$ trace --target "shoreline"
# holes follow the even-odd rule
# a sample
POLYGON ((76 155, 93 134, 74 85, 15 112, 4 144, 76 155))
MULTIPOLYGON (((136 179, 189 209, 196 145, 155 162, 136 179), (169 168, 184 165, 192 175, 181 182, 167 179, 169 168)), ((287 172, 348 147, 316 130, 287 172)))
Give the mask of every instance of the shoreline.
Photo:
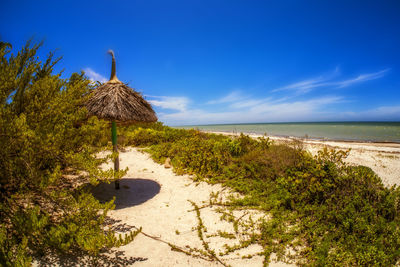
POLYGON ((243 133, 250 135, 265 135, 286 138, 306 139, 308 140, 325 141, 348 142, 400 144, 400 122, 341 122, 306 122, 274 123, 250 123, 228 124, 221 124, 174 126, 174 128, 191 129, 196 129, 201 131, 214 132, 243 133))
MULTIPOLYGON (((381 178, 384 185, 388 187, 395 185, 400 185, 400 143, 394 143, 368 142, 322 140, 300 138, 264 135, 247 133, 243 133, 253 138, 266 137, 273 141, 283 143, 298 140, 302 141, 305 149, 313 155, 316 155, 318 151, 326 147, 334 149, 343 150, 351 149, 349 155, 345 160, 346 163, 353 165, 360 165, 369 167, 381 178)), ((217 131, 203 131, 201 132, 226 135, 231 136, 239 136, 241 133, 217 131)))
MULTIPOLYGON (((277 141, 290 141, 299 140, 307 144, 323 144, 331 146, 338 145, 340 146, 344 144, 352 146, 355 145, 371 146, 372 147, 393 148, 395 151, 392 153, 400 153, 400 143, 395 142, 371 141, 347 140, 322 139, 314 138, 308 138, 291 136, 275 135, 265 135, 247 132, 243 132, 243 134, 247 135, 253 138, 263 137, 267 137, 272 140, 277 141)), ((202 132, 209 133, 226 135, 231 136, 240 136, 241 133, 224 131, 215 131, 199 130, 202 132)), ((382 152, 388 152, 387 150, 382 152)))

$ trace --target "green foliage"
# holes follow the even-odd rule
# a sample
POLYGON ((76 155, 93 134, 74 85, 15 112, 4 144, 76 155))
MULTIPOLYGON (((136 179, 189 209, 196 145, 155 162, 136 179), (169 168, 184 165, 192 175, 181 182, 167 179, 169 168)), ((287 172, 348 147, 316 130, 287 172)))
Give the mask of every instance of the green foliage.
POLYGON ((212 183, 222 183, 243 194, 242 198, 234 198, 224 205, 231 207, 256 207, 271 215, 257 226, 259 234, 248 239, 243 246, 247 246, 251 243, 257 243, 264 247, 265 265, 269 263, 272 252, 281 260, 294 261, 301 265, 324 266, 386 266, 395 265, 400 258, 400 231, 399 227, 400 189, 396 187, 386 188, 379 177, 369 168, 361 166, 348 166, 343 161, 349 152, 324 149, 314 157, 302 149, 301 143, 275 144, 264 138, 256 140, 244 135, 233 137, 202 133, 195 130, 180 130, 158 125, 148 125, 129 131, 127 144, 150 146, 148 150, 156 161, 161 163, 169 156, 177 173, 189 173, 212 183), (289 248, 296 252, 294 256, 288 253, 289 248))
POLYGON ((296 224, 308 248, 303 250, 302 254, 317 265, 331 265, 336 262, 341 262, 347 265, 379 265, 386 266, 395 264, 400 255, 399 220, 398 212, 400 211, 398 203, 400 192, 398 188, 384 188, 380 178, 369 168, 361 166, 346 166, 342 160, 347 153, 324 150, 319 152, 315 159, 306 158, 294 168, 288 171, 288 175, 279 181, 277 193, 286 195, 284 204, 287 209, 293 210, 297 213, 297 217, 303 219, 290 222, 296 224))
POLYGON ((122 145, 147 146, 162 143, 176 141, 176 140, 191 136, 196 131, 192 130, 188 131, 183 129, 173 129, 163 125, 159 122, 154 123, 138 123, 131 126, 120 128, 119 131, 120 139, 117 141, 122 145))
POLYGON ((103 222, 108 210, 114 206, 112 202, 101 204, 81 185, 89 182, 95 184, 102 180, 110 181, 124 174, 124 170, 114 175, 112 170, 102 171, 98 166, 111 158, 96 158, 95 153, 103 149, 109 138, 109 127, 106 122, 93 118, 88 118, 86 110, 82 107, 92 87, 89 81, 85 78, 84 73, 73 73, 69 79, 61 79, 59 74, 53 74, 53 67, 60 59, 54 59, 51 52, 43 63, 35 54, 42 44, 33 44, 29 41, 15 56, 11 51, 11 45, 0 41, 0 220, 0 263, 9 266, 28 266, 33 258, 50 253, 70 253, 77 250, 96 256, 102 249, 123 243, 115 238, 113 232, 104 229, 103 222))

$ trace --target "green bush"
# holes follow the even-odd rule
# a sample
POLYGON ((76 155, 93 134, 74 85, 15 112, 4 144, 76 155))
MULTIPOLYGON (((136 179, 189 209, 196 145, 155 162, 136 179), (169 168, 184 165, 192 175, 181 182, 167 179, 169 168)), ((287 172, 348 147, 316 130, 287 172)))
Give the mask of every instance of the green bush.
MULTIPOLYGON (((61 79, 59 74, 53 74, 53 67, 60 59, 54 59, 51 52, 44 62, 39 61, 36 53, 41 44, 33 44, 29 41, 16 55, 11 52, 11 45, 0 41, 0 220, 0 265, 13 266, 29 266, 33 258, 52 253, 70 253, 80 251, 93 256, 97 255, 101 250, 122 243, 114 237, 114 232, 103 229, 103 222, 108 210, 114 206, 112 202, 101 204, 81 185, 90 182, 95 184, 102 180, 114 180, 113 170, 102 171, 98 166, 109 158, 96 158, 95 153, 103 149, 108 142, 109 128, 106 122, 87 117, 87 111, 82 107, 92 88, 88 79, 84 77, 84 73, 73 73, 69 79, 61 79)), ((117 177, 123 175, 124 171, 117 173, 117 177)))
POLYGON ((175 129, 165 126, 160 122, 154 123, 139 123, 131 126, 119 128, 119 134, 122 139, 122 144, 119 139, 119 144, 123 146, 125 145, 142 146, 140 147, 147 146, 168 142, 172 142, 184 138, 190 137, 199 132, 194 130, 175 129))

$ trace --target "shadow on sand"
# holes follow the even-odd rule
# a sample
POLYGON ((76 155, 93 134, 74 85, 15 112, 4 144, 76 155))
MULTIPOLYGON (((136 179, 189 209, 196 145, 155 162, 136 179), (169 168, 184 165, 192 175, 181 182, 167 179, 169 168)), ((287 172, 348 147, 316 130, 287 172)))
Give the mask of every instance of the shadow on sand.
POLYGON ((52 254, 47 255, 39 259, 36 259, 36 266, 45 267, 51 267, 55 266, 66 267, 85 266, 102 267, 117 267, 129 266, 134 265, 134 263, 147 260, 147 258, 137 257, 126 257, 124 252, 111 249, 107 251, 108 255, 102 254, 96 257, 91 257, 85 254, 79 253, 79 252, 63 256, 59 256, 52 254))
MULTIPOLYGON (((89 185, 89 188, 95 197, 101 202, 105 202, 110 200, 115 196, 115 201, 116 209, 121 209, 141 204, 152 198, 160 192, 160 185, 156 182, 151 180, 135 178, 124 178, 120 180, 120 189, 116 191, 114 183, 102 183, 94 187, 89 185)), ((65 255, 60 255, 53 253, 47 253, 44 255, 36 255, 35 260, 36 266, 41 266, 45 267, 56 266, 68 267, 79 266, 104 266, 108 267, 115 266, 130 266, 137 262, 146 261, 148 258, 138 257, 129 257, 125 256, 125 252, 112 249, 104 249, 100 255, 93 257, 81 251, 73 251, 65 255)), ((128 225, 120 220, 116 220, 108 217, 105 222, 111 226, 110 229, 121 233, 125 233, 137 229, 136 227, 128 225)))
POLYGON ((152 180, 135 178, 124 178, 120 180, 120 189, 116 190, 113 182, 109 184, 105 183, 101 183, 92 189, 92 193, 99 201, 104 202, 111 200, 115 195, 115 210, 129 207, 141 204, 151 199, 160 192, 160 185, 156 182, 152 180))

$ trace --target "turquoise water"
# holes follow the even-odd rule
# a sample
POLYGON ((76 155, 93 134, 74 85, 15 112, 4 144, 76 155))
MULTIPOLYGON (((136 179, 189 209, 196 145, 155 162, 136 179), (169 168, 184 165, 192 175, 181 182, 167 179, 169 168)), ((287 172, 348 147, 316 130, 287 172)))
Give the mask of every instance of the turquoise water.
POLYGON ((268 123, 246 124, 229 124, 207 125, 202 125, 180 126, 175 128, 194 128, 206 131, 214 131, 255 134, 266 134, 274 136, 296 137, 305 138, 331 140, 357 141, 372 142, 391 142, 400 143, 400 122, 318 122, 314 123, 268 123))

